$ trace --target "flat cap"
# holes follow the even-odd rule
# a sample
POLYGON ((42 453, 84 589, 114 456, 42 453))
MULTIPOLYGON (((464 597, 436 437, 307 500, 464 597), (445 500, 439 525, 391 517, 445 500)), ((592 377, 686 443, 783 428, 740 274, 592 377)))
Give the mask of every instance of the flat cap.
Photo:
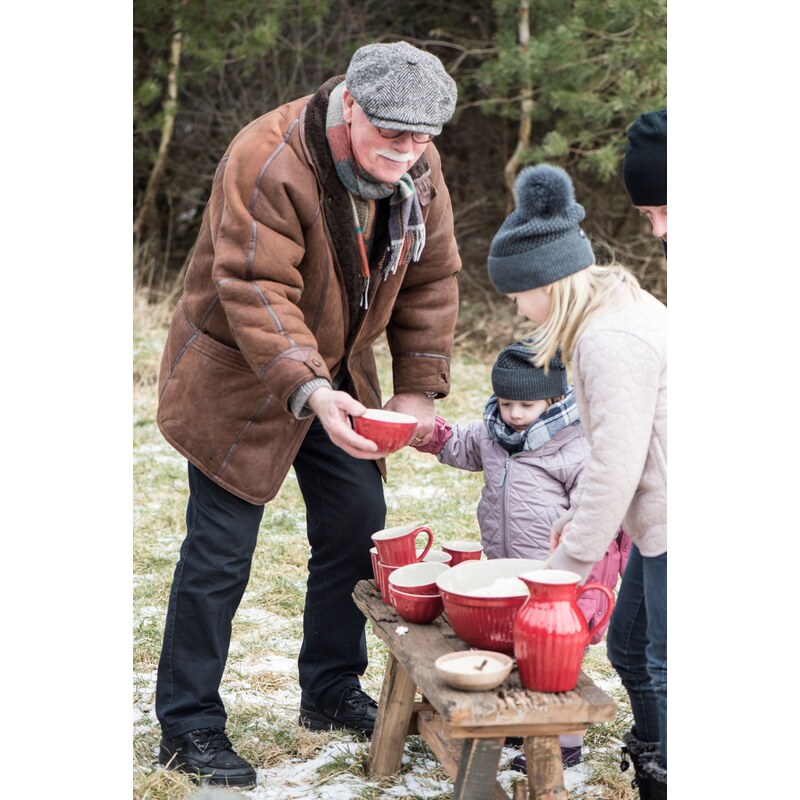
POLYGON ((377 43, 362 47, 354 53, 345 76, 346 87, 374 126, 396 130, 407 130, 435 135, 440 133, 443 125, 453 116, 457 98, 457 88, 455 82, 447 73, 441 61, 434 55, 402 41, 395 43, 377 43))

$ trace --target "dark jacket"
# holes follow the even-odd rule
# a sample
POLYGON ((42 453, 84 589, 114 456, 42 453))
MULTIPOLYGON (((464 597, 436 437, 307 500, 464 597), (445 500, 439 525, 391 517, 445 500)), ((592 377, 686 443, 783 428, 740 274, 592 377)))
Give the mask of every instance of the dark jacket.
POLYGON ((349 391, 368 408, 383 405, 372 344, 385 331, 392 356, 394 392, 430 391, 444 397, 450 390, 450 355, 458 306, 457 274, 461 265, 454 236, 452 210, 437 151, 432 143, 411 170, 426 223, 426 244, 420 261, 400 268, 384 282, 378 275, 389 245, 386 233, 374 243, 369 308, 359 309, 360 264, 350 202, 336 172, 324 134, 328 94, 343 78, 333 78, 313 95, 289 103, 253 121, 235 137, 218 166, 195 249, 187 270, 183 295, 174 312, 161 365, 157 421, 162 434, 182 454, 217 483, 249 502, 263 504, 277 493, 312 419, 296 420, 288 409, 293 391, 315 377, 332 378, 341 368, 347 371, 349 391))

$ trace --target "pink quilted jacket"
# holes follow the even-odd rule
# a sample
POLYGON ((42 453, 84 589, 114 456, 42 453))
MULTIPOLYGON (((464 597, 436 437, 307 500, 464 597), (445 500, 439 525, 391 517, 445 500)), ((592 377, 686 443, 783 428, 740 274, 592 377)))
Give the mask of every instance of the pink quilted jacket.
MULTIPOLYGON (((614 590, 619 579, 623 575, 627 562, 631 546, 631 540, 624 531, 620 530, 609 546, 603 559, 595 563, 585 583, 600 583, 614 590)), ((602 626, 598 624, 604 613, 608 604, 606 597, 599 591, 588 591, 579 598, 578 605, 592 633, 590 644, 596 644, 600 642, 608 625, 608 619, 602 626)))

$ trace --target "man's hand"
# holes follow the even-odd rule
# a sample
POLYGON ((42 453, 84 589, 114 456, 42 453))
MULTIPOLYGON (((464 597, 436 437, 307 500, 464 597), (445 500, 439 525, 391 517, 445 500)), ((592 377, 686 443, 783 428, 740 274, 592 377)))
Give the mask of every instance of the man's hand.
POLYGON ((435 419, 434 400, 428 397, 422 392, 397 393, 384 405, 385 409, 413 416, 419 421, 411 445, 418 446, 426 444, 432 436, 435 426, 435 419))
POLYGON ((361 436, 352 429, 349 416, 360 416, 367 410, 365 406, 345 392, 334 390, 328 387, 321 387, 312 393, 307 402, 308 406, 313 410, 325 429, 332 442, 344 451, 355 458, 376 460, 385 456, 385 453, 379 452, 375 443, 361 436))

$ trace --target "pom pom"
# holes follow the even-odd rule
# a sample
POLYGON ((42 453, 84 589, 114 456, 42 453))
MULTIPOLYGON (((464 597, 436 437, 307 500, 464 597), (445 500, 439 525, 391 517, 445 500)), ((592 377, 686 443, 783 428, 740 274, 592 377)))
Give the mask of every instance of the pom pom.
POLYGON ((547 165, 540 165, 524 168, 519 174, 515 183, 517 209, 527 217, 532 218, 542 216, 546 217, 562 213, 574 202, 574 187, 567 173, 559 167, 547 165))

